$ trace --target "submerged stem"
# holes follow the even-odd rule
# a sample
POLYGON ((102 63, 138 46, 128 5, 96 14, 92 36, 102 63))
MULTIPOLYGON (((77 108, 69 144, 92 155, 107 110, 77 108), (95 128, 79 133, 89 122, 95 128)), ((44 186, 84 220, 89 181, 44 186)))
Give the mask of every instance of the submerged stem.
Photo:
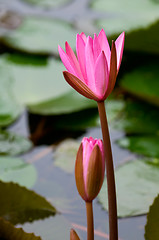
POLYGON ((104 101, 100 102, 98 102, 98 108, 100 119, 102 131, 104 146, 105 155, 106 165, 107 188, 108 190, 108 202, 109 222, 109 232, 110 240, 118 240, 118 232, 117 213, 116 194, 115 179, 114 174, 114 170, 112 154, 110 139, 108 126, 105 108, 104 101))
POLYGON ((92 201, 90 202, 86 202, 86 206, 87 220, 87 240, 94 240, 94 227, 93 212, 93 206, 92 201))

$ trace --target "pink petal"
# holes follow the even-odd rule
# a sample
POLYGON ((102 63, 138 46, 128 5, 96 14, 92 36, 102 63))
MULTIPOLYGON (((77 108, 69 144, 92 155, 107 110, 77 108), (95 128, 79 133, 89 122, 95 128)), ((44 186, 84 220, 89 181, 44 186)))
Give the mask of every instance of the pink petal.
POLYGON ((74 75, 69 72, 65 71, 63 73, 65 79, 71 87, 72 87, 79 93, 87 98, 92 99, 96 101, 99 101, 98 97, 88 88, 86 84, 81 81, 81 80, 74 75))
POLYGON ((85 35, 83 31, 80 35, 84 42, 86 43, 87 39, 86 35, 85 35))
POLYGON ((86 65, 87 81, 87 83, 86 83, 89 88, 95 93, 95 82, 94 69, 95 65, 94 61, 93 48, 93 39, 89 36, 87 39, 87 41, 85 49, 86 65))
POLYGON ((117 58, 116 49, 114 41, 112 41, 111 53, 110 66, 109 79, 107 89, 104 97, 105 99, 109 96, 113 89, 115 85, 117 74, 117 58))
POLYGON ((66 53, 67 55, 70 59, 71 64, 76 72, 76 76, 82 80, 83 82, 83 77, 81 71, 79 63, 72 49, 68 43, 68 42, 65 43, 66 53))
POLYGON ((90 140, 88 138, 84 138, 82 142, 83 148, 83 175, 84 179, 85 191, 87 195, 87 190, 86 185, 87 181, 88 169, 89 161, 94 145, 93 147, 91 143, 90 145, 90 140))
POLYGON ((109 79, 108 66, 104 51, 102 51, 97 60, 95 67, 95 80, 96 92, 95 92, 98 97, 102 99, 102 98, 104 95, 106 91, 108 84, 109 79))
POLYGON ((117 70, 119 71, 120 66, 122 58, 124 46, 125 32, 121 33, 120 35, 115 42, 116 49, 117 55, 117 70))
POLYGON ((94 55, 94 59, 95 63, 98 57, 101 52, 101 48, 96 34, 94 34, 93 48, 94 55))
POLYGON ((87 80, 87 78, 85 66, 85 44, 82 38, 79 34, 77 34, 76 43, 76 49, 78 60, 80 67, 83 77, 85 84, 87 80))
POLYGON ((101 50, 103 50, 105 54, 107 61, 108 65, 108 69, 110 69, 110 57, 111 51, 110 53, 110 48, 106 35, 104 30, 102 29, 99 34, 98 36, 98 40, 101 47, 101 50))
POLYGON ((60 46, 58 46, 58 49, 60 57, 64 65, 69 72, 76 76, 76 71, 74 67, 74 63, 73 66, 70 59, 68 56, 60 46))

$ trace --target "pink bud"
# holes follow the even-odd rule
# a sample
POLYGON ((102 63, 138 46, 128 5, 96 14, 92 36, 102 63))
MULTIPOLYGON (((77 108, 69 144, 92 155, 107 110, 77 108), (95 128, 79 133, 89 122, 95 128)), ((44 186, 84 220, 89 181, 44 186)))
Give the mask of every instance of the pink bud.
POLYGON ((75 230, 73 229, 71 229, 70 232, 70 240, 80 240, 80 239, 75 230))
POLYGON ((87 202, 89 202, 93 200, 98 194, 100 190, 103 183, 105 171, 105 163, 104 152, 104 148, 102 140, 98 139, 93 139, 92 137, 88 138, 84 137, 81 143, 77 154, 75 168, 75 173, 76 185, 79 193, 82 198, 87 202))

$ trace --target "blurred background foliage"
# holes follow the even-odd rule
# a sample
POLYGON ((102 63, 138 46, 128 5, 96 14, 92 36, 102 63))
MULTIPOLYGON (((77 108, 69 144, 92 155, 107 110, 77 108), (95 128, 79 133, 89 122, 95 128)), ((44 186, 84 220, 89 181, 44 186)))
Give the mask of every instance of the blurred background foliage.
MULTIPOLYGON (((122 132, 123 136, 115 143, 122 148, 126 148, 130 152, 135 154, 135 161, 122 166, 117 171, 118 185, 122 187, 119 206, 119 216, 132 216, 147 213, 149 206, 158 192, 157 182, 159 173, 158 166, 159 152, 158 148, 159 142, 159 0, 136 0, 132 1, 120 0, 80 0, 0 0, 0 131, 0 163, 2 167, 0 174, 0 179, 4 181, 22 182, 16 176, 15 166, 21 169, 23 176, 27 176, 29 171, 32 175, 29 181, 25 177, 22 185, 29 187, 33 185, 37 177, 36 169, 29 165, 23 165, 21 159, 14 158, 14 164, 10 164, 10 157, 26 152, 35 145, 56 143, 68 137, 75 137, 80 136, 89 129, 99 126, 99 121, 96 103, 83 97, 70 88, 63 78, 62 72, 64 67, 59 58, 58 51, 58 44, 63 47, 66 40, 75 51, 75 44, 76 34, 82 31, 93 36, 94 32, 99 33, 100 29, 104 28, 110 43, 123 31, 126 31, 124 54, 115 89, 112 94, 106 102, 109 123, 112 128, 122 132), (136 182, 140 182, 142 188, 147 191, 147 184, 152 190, 150 198, 146 194, 146 200, 142 198, 143 194, 134 185, 133 176, 136 182), (16 125, 24 116, 26 125, 22 124, 20 132, 23 136, 18 136, 16 125), (135 197, 130 199, 123 197, 129 189, 131 197, 135 197), (155 171, 155 177, 147 180, 148 173, 152 176, 155 171), (129 185, 125 186, 122 182, 126 182, 129 177, 129 185), (5 168, 10 170, 11 174, 5 174, 5 168), (138 171, 143 171, 143 176, 139 176, 138 171), (17 132, 16 135, 9 131, 17 132)), ((55 151, 55 165, 67 172, 72 172, 63 159, 71 158, 71 166, 77 147, 77 143, 69 142, 64 145, 64 152, 60 148, 55 151), (73 155, 69 155, 72 148, 73 155)), ((146 239, 158 239, 158 235, 152 235, 150 229, 155 229, 153 218, 153 214, 150 213, 149 224, 146 228, 146 239)), ((158 202, 158 198, 153 209, 154 214, 158 202)), ((103 205, 103 198, 101 194, 100 201, 103 205)), ((6 230, 11 226, 6 224, 6 230)), ((39 211, 41 215, 46 214, 39 211)), ((47 215, 52 214, 48 211, 47 215)))

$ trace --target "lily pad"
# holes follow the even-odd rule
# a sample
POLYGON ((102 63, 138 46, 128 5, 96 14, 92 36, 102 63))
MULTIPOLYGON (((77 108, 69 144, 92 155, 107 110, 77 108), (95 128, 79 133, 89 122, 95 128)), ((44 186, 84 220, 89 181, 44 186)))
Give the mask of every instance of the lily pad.
POLYGON ((59 167, 63 170, 68 173, 72 173, 74 170, 75 163, 76 157, 77 152, 80 144, 79 142, 71 139, 67 139, 58 145, 55 150, 53 157, 54 158, 54 162, 55 166, 59 167))
POLYGON ((77 33, 69 23, 62 21, 43 18, 37 17, 27 17, 25 18, 24 18, 20 26, 15 30, 10 33, 9 33, 4 37, 2 39, 3 43, 8 47, 21 51, 29 53, 40 54, 49 54, 53 53, 57 55, 58 55, 58 45, 64 47, 64 44, 66 40, 69 42, 70 46, 75 48, 75 41, 76 35, 77 33))
MULTIPOLYGON (((141 28, 130 32, 126 34, 125 49, 127 50, 143 52, 157 54, 159 54, 159 38, 158 34, 155 33, 158 32, 159 32, 159 21, 158 21, 150 25, 149 25, 145 28, 141 28)), ((159 15, 158 18, 159 19, 159 15)))
POLYGON ((146 104, 143 102, 135 101, 128 99, 126 100, 120 100, 122 103, 120 110, 118 107, 117 112, 117 113, 112 124, 113 128, 115 128, 121 130, 129 134, 137 134, 142 133, 154 134, 159 133, 159 123, 158 125, 159 118, 159 114, 158 107, 154 106, 150 104, 146 104))
POLYGON ((18 102, 22 104, 37 104, 40 102, 45 101, 51 98, 53 99, 59 97, 64 94, 70 91, 70 88, 63 78, 62 72, 64 68, 61 62, 54 59, 45 59, 45 61, 40 58, 38 59, 34 57, 30 57, 23 55, 16 55, 4 55, 1 60, 8 69, 14 81, 13 88, 14 95, 16 96, 18 102))
POLYGON ((159 106, 159 83, 158 79, 159 73, 158 62, 155 62, 155 63, 143 66, 127 74, 122 78, 120 83, 123 88, 128 92, 138 97, 156 105, 159 106))
POLYGON ((158 229, 159 221, 159 214, 158 216, 159 208, 159 194, 155 199, 153 203, 150 207, 147 217, 147 222, 145 228, 145 240, 158 240, 159 238, 159 227, 158 229))
POLYGON ((24 136, 17 135, 11 132, 1 130, 0 133, 0 155, 12 155, 10 156, 16 155, 27 152, 27 151, 31 149, 32 145, 31 141, 30 140, 23 137, 24 136))
POLYGON ((112 123, 116 120, 119 120, 120 115, 123 110, 125 106, 125 102, 121 99, 110 99, 108 98, 105 104, 106 111, 108 116, 108 120, 111 124, 112 123))
POLYGON ((13 80, 11 75, 9 72, 9 68, 2 62, 0 62, 0 127, 4 127, 10 124, 16 120, 19 116, 21 114, 22 108, 15 98, 12 87, 13 87, 13 80))
POLYGON ((74 112, 77 112, 84 109, 89 108, 97 107, 97 106, 96 102, 91 100, 87 99, 79 94, 73 90, 70 90, 69 92, 65 94, 60 97, 51 99, 47 101, 43 101, 42 103, 28 105, 29 111, 36 114, 48 115, 61 114, 66 114, 74 112))
POLYGON ((5 183, 0 181, 0 189, 1 195, 0 202, 0 206, 4 206, 0 208, 0 216, 14 224, 29 222, 31 222, 38 219, 42 219, 51 216, 55 215, 56 211, 56 209, 43 197, 39 195, 32 191, 28 190, 24 187, 19 186, 18 184, 12 183, 5 183))
MULTIPOLYGON (((158 193, 159 171, 159 165, 155 161, 145 160, 134 160, 126 163, 120 166, 115 172, 117 192, 117 196, 118 214, 119 217, 127 217, 145 214, 148 212, 150 204, 152 204, 154 198, 158 193)), ((106 181, 104 181, 104 184, 100 193, 98 197, 100 203, 102 204, 103 208, 108 209, 107 196, 107 192, 106 181)))
POLYGON ((50 59, 33 57, 25 55, 19 55, 15 54, 9 55, 10 54, 2 56, 1 60, 11 74, 14 81, 13 88, 14 95, 16 96, 18 102, 22 104, 27 105, 30 111, 37 114, 47 115, 58 114, 64 114, 74 112, 88 108, 98 107, 97 106, 96 102, 85 98, 71 89, 64 79, 62 72, 64 69, 62 62, 51 58, 50 59))
POLYGON ((33 187, 34 183, 35 184, 37 177, 37 173, 35 168, 33 165, 26 163, 21 159, 17 158, 14 158, 6 156, 7 157, 0 157, 0 167, 1 165, 0 172, 0 180, 4 181, 5 182, 9 182, 11 181, 17 183, 22 186, 29 188, 33 187))
POLYGON ((53 7, 58 7, 65 4, 70 2, 70 0, 52 0, 54 1, 50 0, 23 0, 31 4, 38 6, 40 6, 48 8, 52 7, 55 8, 53 7))
POLYGON ((159 19, 159 4, 156 2, 149 0, 140 0, 140 3, 138 0, 130 1, 129 3, 125 0, 118 1, 118 0, 111 1, 107 0, 100 0, 96 1, 94 0, 91 5, 92 9, 98 10, 104 13, 105 13, 105 18, 100 19, 97 21, 97 25, 101 28, 105 28, 107 32, 107 34, 111 34, 118 33, 122 31, 130 31, 130 30, 138 28, 145 27, 151 23, 159 19))
POLYGON ((22 228, 15 228, 12 224, 7 221, 3 220, 5 219, 0 218, 0 239, 13 240, 13 239, 16 240, 20 240, 18 239, 25 240, 41 240, 41 238, 36 236, 32 233, 28 233, 24 232, 22 228))
POLYGON ((159 158, 159 136, 129 136, 131 137, 126 137, 118 140, 117 142, 121 148, 122 147, 128 149, 133 152, 135 153, 149 157, 159 158))

